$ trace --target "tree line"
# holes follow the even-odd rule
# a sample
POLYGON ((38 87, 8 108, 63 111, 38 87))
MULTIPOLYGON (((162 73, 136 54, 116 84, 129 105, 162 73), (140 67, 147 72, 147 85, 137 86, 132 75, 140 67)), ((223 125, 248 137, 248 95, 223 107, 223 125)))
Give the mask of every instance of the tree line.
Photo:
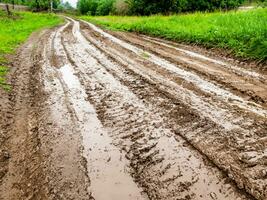
MULTIPOLYGON (((116 15, 147 15, 158 14, 158 13, 167 15, 168 14, 172 14, 184 12, 201 11, 228 10, 238 8, 244 1, 267 1, 267 0, 78 0, 77 7, 79 13, 89 15, 107 15, 111 14, 116 15)), ((0 2, 5 3, 25 5, 30 7, 34 11, 45 11, 50 9, 52 1, 52 8, 56 10, 74 10, 68 2, 63 3, 63 0, 0 0, 0 2)))
POLYGON ((51 7, 51 2, 52 4, 52 8, 56 9, 62 4, 61 1, 62 0, 0 0, 0 3, 8 3, 14 5, 23 5, 28 6, 34 11, 45 11, 50 9, 51 7))
POLYGON ((242 4, 245 0, 79 0, 77 6, 78 9, 81 14, 94 15, 122 14, 133 15, 148 15, 161 13, 162 14, 170 14, 183 12, 200 11, 228 10, 236 8, 242 4))

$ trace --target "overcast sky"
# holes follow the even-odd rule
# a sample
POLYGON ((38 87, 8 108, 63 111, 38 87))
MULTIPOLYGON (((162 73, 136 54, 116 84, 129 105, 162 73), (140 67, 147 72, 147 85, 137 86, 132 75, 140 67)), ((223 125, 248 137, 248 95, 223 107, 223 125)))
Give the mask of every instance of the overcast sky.
POLYGON ((68 1, 73 7, 76 7, 76 4, 78 0, 64 0, 64 2, 68 1))

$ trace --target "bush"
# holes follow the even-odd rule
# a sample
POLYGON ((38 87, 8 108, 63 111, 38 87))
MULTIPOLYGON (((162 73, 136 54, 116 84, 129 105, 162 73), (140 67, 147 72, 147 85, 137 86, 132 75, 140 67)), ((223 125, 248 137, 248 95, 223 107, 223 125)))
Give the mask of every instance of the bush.
POLYGON ((267 6, 267 0, 261 0, 259 4, 260 6, 266 8, 267 6))
POLYGON ((114 2, 116 0, 79 0, 77 6, 78 9, 81 14, 85 14, 94 16, 95 15, 107 15, 112 11, 114 2))
POLYGON ((124 15, 128 14, 135 15, 149 15, 161 13, 163 14, 167 14, 183 12, 200 11, 204 11, 225 10, 236 8, 245 1, 243 0, 197 0, 199 1, 193 0, 78 0, 78 8, 81 14, 85 14, 89 13, 91 15, 107 15, 111 13, 115 14, 124 15))
POLYGON ((97 8, 98 4, 98 1, 96 0, 79 0, 77 4, 77 7, 80 13, 82 14, 95 15, 96 13, 97 8))
POLYGON ((129 7, 128 3, 125 2, 125 0, 116 0, 113 5, 113 7, 112 14, 119 15, 127 15, 129 12, 129 7))
POLYGON ((130 10, 131 14, 138 15, 148 15, 160 13, 165 14, 182 12, 199 11, 212 11, 220 9, 227 10, 231 9, 236 8, 244 2, 244 0, 212 0, 214 1, 206 0, 197 0, 199 1, 193 0, 129 0, 127 1, 130 7, 130 10))
POLYGON ((98 3, 96 11, 96 15, 106 15, 110 14, 111 10, 112 12, 114 0, 100 0, 98 3))
MULTIPOLYGON (((25 1, 24 5, 26 5, 30 6, 31 9, 35 11, 39 11, 48 10, 50 9, 50 0, 27 0, 29 1, 25 1)), ((57 8, 59 6, 60 2, 60 0, 53 0, 53 8, 57 8)))

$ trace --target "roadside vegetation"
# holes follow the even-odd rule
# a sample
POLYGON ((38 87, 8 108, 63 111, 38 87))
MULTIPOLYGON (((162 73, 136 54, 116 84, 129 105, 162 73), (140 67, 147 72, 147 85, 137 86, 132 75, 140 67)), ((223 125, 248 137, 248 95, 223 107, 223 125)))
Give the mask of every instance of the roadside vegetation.
MULTIPOLYGON (((183 13, 191 13, 199 11, 202 12, 227 11, 233 10, 237 10, 240 8, 244 10, 247 9, 259 7, 267 7, 267 0, 212 0, 214 1, 206 0, 77 0, 77 14, 92 16, 100 16, 113 15, 126 16, 148 16, 158 14, 167 15, 171 15, 183 13)), ((49 1, 47 0, 38 0, 41 1, 49 1)), ((65 10, 69 7, 66 5, 65 10)), ((65 4, 61 2, 60 5, 65 4)), ((57 1, 59 0, 52 0, 57 1)))
POLYGON ((207 11, 212 12, 210 11, 222 10, 224 11, 233 9, 237 9, 241 6, 256 6, 260 5, 263 6, 266 4, 267 0, 217 0, 215 1, 205 0, 146 0, 78 0, 77 8, 81 15, 96 15, 100 16, 107 15, 151 15, 160 13, 166 15, 175 14, 184 12, 207 11))
POLYGON ((241 5, 244 6, 256 6, 260 3, 264 2, 265 1, 253 0, 245 0, 243 4, 241 5))
POLYGON ((12 17, 8 17, 4 11, 0 11, 0 87, 8 88, 5 82, 5 76, 8 70, 7 65, 7 61, 5 57, 7 54, 11 54, 15 52, 16 47, 27 39, 31 33, 45 27, 52 27, 61 22, 60 18, 53 14, 40 14, 27 12, 17 13, 13 13, 12 17))
POLYGON ((97 24, 98 24, 114 30, 118 30, 136 32, 164 38, 180 42, 199 44, 208 47, 217 47, 227 49, 231 51, 237 56, 244 58, 250 58, 265 61, 267 60, 267 8, 260 8, 247 11, 234 11, 226 12, 204 13, 199 12, 192 14, 184 14, 168 16, 157 15, 145 17, 117 16, 104 16, 100 17, 84 16, 80 18, 97 24))
POLYGON ((28 6, 31 10, 38 11, 44 11, 49 10, 51 6, 51 2, 52 2, 52 6, 55 10, 56 9, 61 5, 61 0, 0 0, 0 3, 7 3, 13 5, 21 5, 28 6))

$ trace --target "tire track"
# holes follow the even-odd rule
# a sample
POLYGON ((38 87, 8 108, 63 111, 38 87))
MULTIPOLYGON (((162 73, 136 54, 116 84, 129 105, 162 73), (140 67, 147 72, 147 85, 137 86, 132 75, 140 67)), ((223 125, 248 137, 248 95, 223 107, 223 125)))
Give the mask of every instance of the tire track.
MULTIPOLYGON (((267 123, 264 114, 266 110, 259 104, 254 103, 238 93, 234 93, 224 84, 184 65, 177 67, 174 59, 178 53, 193 62, 218 64, 221 70, 231 71, 224 63, 171 46, 166 46, 163 41, 144 36, 124 35, 103 31, 91 25, 68 18, 64 25, 48 30, 28 41, 18 55, 12 83, 15 89, 10 98, 13 109, 8 135, 12 135, 8 145, 12 147, 9 169, 0 188, 2 199, 43 199, 138 200, 156 199, 169 200, 213 200, 217 199, 230 200, 266 199, 266 137, 267 123), (144 41, 153 47, 160 46, 156 50, 142 45, 144 41), (159 49, 171 53, 169 57, 159 49)), ((250 81, 254 78, 263 83, 262 77, 245 70, 246 81, 250 81)), ((233 66, 236 76, 242 77, 241 71, 233 66)))
POLYGON ((219 65, 219 67, 223 67, 228 69, 229 71, 233 72, 237 75, 244 77, 250 77, 258 80, 264 82, 266 81, 266 77, 263 75, 256 72, 255 71, 239 67, 240 66, 234 65, 233 65, 224 61, 219 60, 214 58, 210 58, 204 55, 185 49, 187 48, 185 47, 180 46, 182 47, 177 46, 177 44, 170 42, 165 41, 162 39, 153 38, 148 36, 142 35, 142 39, 143 37, 145 40, 153 42, 153 43, 161 45, 169 48, 174 49, 185 54, 186 55, 190 57, 193 57, 197 59, 207 61, 211 63, 219 65))
POLYGON ((256 72, 235 66, 229 64, 219 60, 215 60, 191 51, 187 50, 168 44, 167 44, 162 41, 160 42, 156 39, 151 38, 147 36, 143 36, 141 37, 137 35, 129 33, 115 33, 109 32, 112 34, 130 43, 155 54, 164 58, 179 66, 181 66, 202 76, 202 78, 208 79, 214 82, 215 84, 218 83, 223 87, 227 89, 231 89, 232 92, 244 98, 248 98, 256 103, 264 105, 265 101, 267 98, 266 77, 256 72))
POLYGON ((83 22, 89 26, 91 30, 100 35, 104 39, 111 41, 111 42, 124 48, 125 49, 134 53, 139 57, 145 54, 146 59, 150 62, 161 67, 162 68, 176 74, 180 78, 187 82, 191 83, 201 90, 231 105, 237 106, 241 108, 266 118, 267 114, 267 111, 260 106, 261 105, 255 104, 251 105, 252 103, 245 100, 238 96, 237 96, 230 92, 210 82, 203 79, 196 74, 190 72, 183 69, 179 66, 174 65, 168 61, 151 53, 145 51, 137 47, 123 41, 105 32, 94 25, 87 22, 83 22), (228 100, 231 99, 231 101, 228 100))
POLYGON ((7 112, 11 115, 8 119, 9 126, 7 131, 8 137, 6 149, 7 148, 9 152, 5 155, 8 160, 8 168, 0 186, 0 199, 9 200, 18 199, 18 200, 30 198, 47 198, 46 186, 44 179, 45 176, 43 162, 43 158, 40 149, 40 139, 38 133, 39 129, 40 107, 39 108, 40 99, 38 95, 42 95, 42 93, 39 89, 40 85, 38 78, 40 73, 39 60, 41 56, 40 53, 40 47, 44 45, 45 41, 44 38, 50 33, 47 31, 43 31, 38 33, 33 34, 24 45, 21 46, 12 63, 12 69, 10 73, 12 89, 9 95, 9 104, 10 108, 7 112))
POLYGON ((57 113, 57 118, 60 112, 61 114, 61 119, 58 123, 58 127, 70 126, 69 128, 72 132, 81 134, 82 138, 83 152, 82 154, 85 160, 86 175, 90 181, 90 186, 87 186, 90 195, 92 199, 101 199, 105 200, 112 199, 125 199, 142 200, 147 198, 141 194, 141 190, 135 185, 127 171, 126 167, 127 163, 124 157, 116 147, 111 144, 111 140, 107 134, 101 123, 97 118, 95 111, 91 104, 86 99, 87 97, 84 89, 77 77, 76 73, 74 72, 72 62, 69 62, 68 58, 61 43, 62 32, 70 25, 69 21, 62 29, 55 34, 55 39, 51 40, 55 48, 50 58, 55 58, 60 60, 51 60, 59 66, 53 66, 46 62, 44 71, 47 73, 45 80, 49 77, 54 77, 58 83, 54 87, 51 83, 46 86, 47 90, 55 90, 59 91, 49 96, 56 99, 65 96, 65 99, 62 103, 59 99, 57 105, 54 106, 54 113, 57 113), (67 115, 72 113, 72 124, 59 124, 64 122, 64 115, 67 115), (64 109, 62 106, 67 106, 67 113, 63 113, 64 109))
POLYGON ((74 25, 72 30, 68 30, 62 35, 63 43, 71 61, 75 63, 75 70, 86 89, 90 100, 94 105, 103 124, 109 131, 112 136, 115 145, 127 152, 126 156, 130 161, 130 165, 132 170, 132 175, 135 179, 144 189, 147 193, 150 199, 178 199, 176 198, 206 199, 249 198, 241 195, 237 191, 233 190, 233 186, 222 183, 226 180, 216 167, 205 164, 201 155, 190 147, 186 146, 186 141, 174 134, 172 129, 168 128, 167 118, 162 118, 159 110, 149 104, 144 104, 143 100, 139 98, 112 76, 111 71, 118 67, 93 46, 89 44, 81 34, 79 28, 79 23, 74 20, 74 25), (206 191, 201 188, 208 184, 210 188, 206 191), (230 198, 229 193, 235 195, 230 198), (79 48, 79 52, 74 50, 79 48))
MULTIPOLYGON (((220 167, 227 172, 229 176, 235 180, 240 188, 244 188, 249 192, 253 194, 258 198, 265 195, 266 182, 262 179, 265 175, 265 153, 266 146, 265 142, 266 130, 266 120, 262 119, 254 119, 249 116, 251 115, 242 114, 243 117, 240 116, 240 111, 238 111, 234 116, 222 114, 215 123, 222 126, 227 130, 222 130, 220 127, 210 128, 210 130, 203 129, 203 131, 196 132, 192 131, 195 126, 198 127, 206 126, 198 123, 192 125, 186 128, 178 130, 178 133, 188 140, 192 144, 216 163, 216 165, 220 167)), ((119 63, 123 63, 125 67, 130 69, 147 80, 155 86, 160 88, 165 93, 169 93, 168 96, 175 96, 175 99, 180 99, 180 101, 185 102, 189 99, 192 100, 192 95, 185 99, 186 98, 180 98, 176 91, 188 92, 182 89, 184 88, 170 87, 170 81, 167 81, 167 87, 163 87, 166 83, 166 79, 159 79, 160 75, 149 71, 149 69, 143 69, 137 61, 131 62, 133 58, 128 56, 126 60, 124 57, 128 54, 123 55, 115 50, 113 45, 109 43, 99 42, 103 40, 97 34, 88 32, 86 28, 84 34, 88 40, 119 63)), ((210 112, 214 111, 218 114, 220 113, 218 107, 210 107, 210 112)), ((198 113, 208 116, 209 112, 198 109, 198 113)), ((196 104, 199 106, 207 105, 207 102, 203 102, 196 104)), ((189 107, 192 107, 193 103, 189 103, 189 107)), ((223 112, 229 112, 229 108, 223 112)), ((174 115, 172 119, 176 118, 174 115)))

